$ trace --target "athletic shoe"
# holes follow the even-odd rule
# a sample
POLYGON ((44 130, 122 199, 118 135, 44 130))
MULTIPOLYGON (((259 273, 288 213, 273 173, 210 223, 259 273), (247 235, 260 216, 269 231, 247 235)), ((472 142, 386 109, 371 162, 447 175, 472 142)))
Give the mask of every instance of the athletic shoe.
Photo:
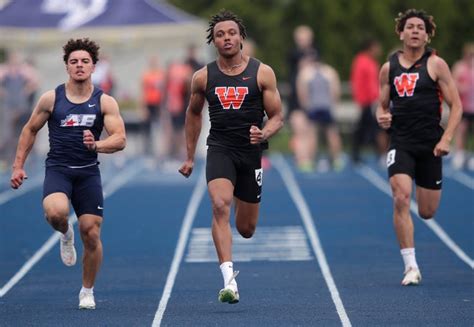
POLYGON ((405 273, 405 275, 401 283, 403 286, 418 285, 421 281, 422 279, 421 274, 418 268, 414 268, 410 267, 405 273))
POLYGON ((95 309, 95 302, 93 293, 80 292, 79 295, 79 309, 91 309, 91 310, 95 309))
POLYGON ((234 271, 233 275, 227 283, 226 287, 220 290, 219 293, 218 298, 219 302, 233 304, 235 304, 239 302, 239 294, 236 285, 231 285, 231 283, 239 273, 239 271, 234 271))
POLYGON ((71 235, 68 239, 63 233, 60 238, 60 250, 61 258, 63 262, 66 266, 73 266, 76 262, 77 258, 76 251, 74 245, 74 231, 72 225, 69 225, 69 229, 71 230, 71 235))
POLYGON ((238 291, 234 291, 233 289, 229 288, 223 288, 225 289, 221 289, 218 296, 218 300, 223 303, 235 304, 239 302, 239 295, 238 291))

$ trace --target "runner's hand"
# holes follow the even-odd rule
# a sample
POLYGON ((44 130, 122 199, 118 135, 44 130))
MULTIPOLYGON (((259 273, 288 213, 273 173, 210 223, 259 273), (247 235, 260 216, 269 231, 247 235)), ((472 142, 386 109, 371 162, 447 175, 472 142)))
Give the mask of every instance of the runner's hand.
POLYGON ((391 113, 388 112, 384 113, 377 112, 376 116, 377 122, 381 128, 385 129, 385 130, 390 128, 391 127, 392 117, 391 113))
POLYGON ((83 142, 86 147, 89 151, 96 152, 97 147, 93 133, 89 130, 84 130, 83 133, 83 142))
POLYGON ((13 189, 17 189, 23 184, 24 180, 28 178, 24 169, 19 168, 15 168, 12 173, 10 182, 13 189))
POLYGON ((178 171, 185 177, 187 178, 192 174, 194 162, 190 160, 186 160, 182 165, 178 171))
POLYGON ((436 145, 434 149, 433 154, 437 157, 444 156, 448 154, 449 154, 450 149, 450 145, 448 141, 446 141, 442 138, 436 145))
POLYGON ((252 125, 250 129, 250 143, 253 144, 258 144, 264 142, 265 140, 263 131, 261 129, 254 125, 252 125))

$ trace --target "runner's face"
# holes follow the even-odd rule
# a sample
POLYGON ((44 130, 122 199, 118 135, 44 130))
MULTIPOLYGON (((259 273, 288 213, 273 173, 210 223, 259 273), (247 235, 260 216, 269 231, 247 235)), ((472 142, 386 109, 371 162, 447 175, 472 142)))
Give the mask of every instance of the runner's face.
POLYGON ((73 51, 69 56, 66 66, 67 71, 72 79, 79 82, 84 81, 90 78, 92 73, 94 72, 95 66, 93 63, 91 56, 87 51, 83 50, 79 50, 77 51, 73 51))
POLYGON ((424 46, 428 41, 428 35, 426 31, 426 27, 424 22, 421 18, 415 17, 410 17, 406 22, 403 30, 400 34, 400 38, 404 43, 404 45, 413 48, 419 48, 424 46))
POLYGON ((235 55, 240 52, 241 44, 243 40, 240 34, 239 28, 236 22, 232 21, 224 21, 216 24, 214 28, 214 44, 219 54, 225 57, 231 57, 235 55))

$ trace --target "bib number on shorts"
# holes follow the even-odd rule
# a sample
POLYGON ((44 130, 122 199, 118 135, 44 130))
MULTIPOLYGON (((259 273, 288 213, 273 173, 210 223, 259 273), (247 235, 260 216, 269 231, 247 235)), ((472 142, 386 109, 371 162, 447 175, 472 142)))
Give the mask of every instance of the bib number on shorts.
POLYGON ((261 168, 259 169, 255 169, 255 177, 256 183, 259 185, 257 186, 262 186, 263 182, 263 169, 261 168))
POLYGON ((390 167, 393 163, 394 165, 395 161, 396 149, 392 149, 387 153, 386 164, 387 162, 387 167, 390 167))

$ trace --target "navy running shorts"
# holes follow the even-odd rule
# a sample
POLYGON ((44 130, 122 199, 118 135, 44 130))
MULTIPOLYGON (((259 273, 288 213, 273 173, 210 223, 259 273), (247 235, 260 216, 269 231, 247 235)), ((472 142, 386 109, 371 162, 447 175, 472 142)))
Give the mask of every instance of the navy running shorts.
POLYGON ((72 168, 60 166, 56 166, 46 167, 45 178, 43 188, 43 199, 53 193, 65 193, 70 200, 77 217, 79 217, 84 214, 91 214, 103 217, 103 205, 104 201, 102 188, 101 177, 98 165, 82 168, 72 168))
POLYGON ((224 178, 230 180, 234 186, 234 196, 243 201, 251 203, 259 203, 261 199, 261 195, 263 180, 263 170, 261 166, 262 151, 243 151, 233 150, 221 147, 213 146, 209 146, 207 153, 206 170, 206 175, 207 183, 218 178, 224 178))

